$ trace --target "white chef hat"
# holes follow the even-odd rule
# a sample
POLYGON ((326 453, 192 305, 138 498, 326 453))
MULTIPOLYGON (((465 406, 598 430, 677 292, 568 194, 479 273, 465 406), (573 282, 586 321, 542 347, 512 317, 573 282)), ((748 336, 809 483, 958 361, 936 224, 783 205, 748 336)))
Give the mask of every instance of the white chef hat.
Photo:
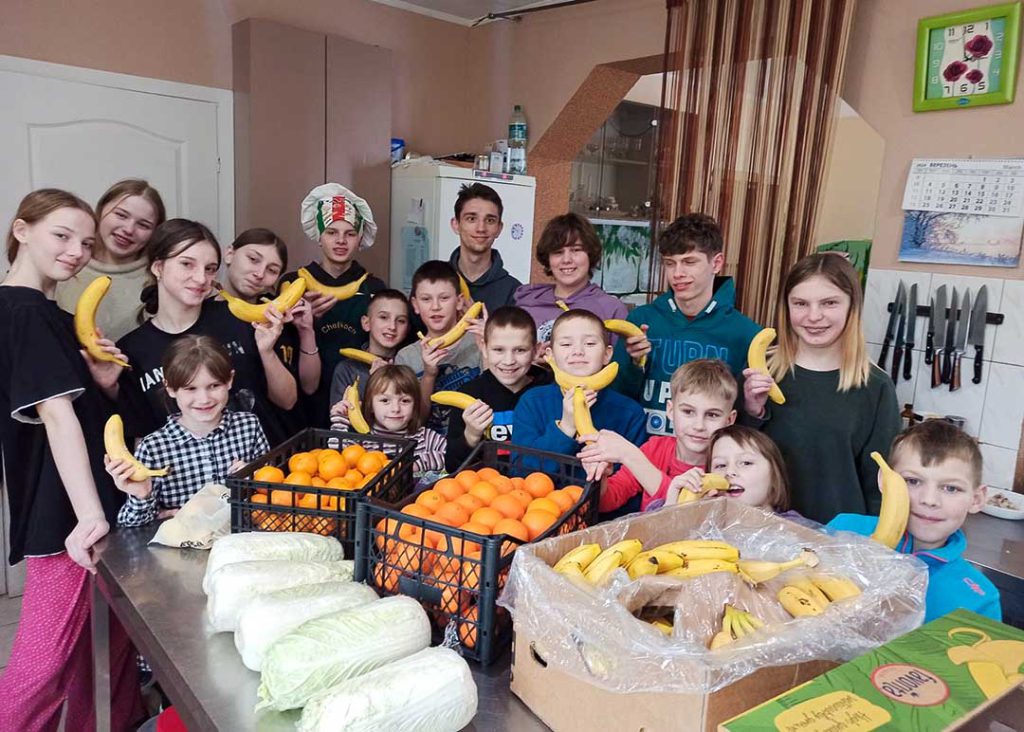
POLYGON ((300 222, 307 236, 314 241, 318 241, 323 231, 336 221, 346 221, 361 234, 359 249, 369 248, 373 243, 377 231, 372 212, 366 201, 338 183, 328 183, 316 187, 309 192, 302 202, 300 208, 300 222))

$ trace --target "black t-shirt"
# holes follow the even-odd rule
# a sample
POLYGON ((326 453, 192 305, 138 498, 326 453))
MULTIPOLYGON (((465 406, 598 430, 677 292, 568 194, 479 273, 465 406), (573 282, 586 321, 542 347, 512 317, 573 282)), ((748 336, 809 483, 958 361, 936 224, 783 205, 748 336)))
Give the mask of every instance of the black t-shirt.
MULTIPOLYGON (((366 339, 366 334, 361 325, 361 317, 366 314, 371 296, 387 286, 382 280, 372 275, 361 284, 358 294, 346 300, 339 301, 321 317, 315 319, 314 326, 322 364, 320 385, 316 393, 307 399, 309 415, 315 426, 329 427, 329 391, 335 367, 343 359, 338 350, 342 348, 361 348, 366 339)), ((336 279, 315 262, 306 265, 306 269, 322 284, 333 287, 347 285, 363 276, 366 272, 365 268, 354 260, 348 270, 336 279)), ((292 271, 281 278, 281 282, 292 282, 297 275, 292 271)))
MULTIPOLYGON (((291 410, 285 410, 275 405, 271 405, 278 413, 278 418, 282 428, 291 436, 305 428, 308 423, 307 407, 306 403, 307 395, 303 392, 299 370, 300 352, 300 338, 298 329, 291 323, 286 323, 275 347, 275 351, 282 362, 295 379, 298 397, 296 404, 291 410)), ((271 440, 273 446, 279 442, 271 440)))
POLYGON ((132 369, 123 371, 119 384, 118 407, 125 422, 126 430, 133 438, 146 436, 163 425, 168 415, 178 411, 175 402, 167 395, 163 385, 163 359, 167 348, 177 339, 186 335, 203 335, 213 337, 222 343, 228 352, 235 372, 231 393, 230 407, 235 410, 253 412, 258 416, 270 443, 275 446, 288 437, 288 428, 282 421, 279 410, 269 402, 266 376, 257 347, 252 324, 238 319, 230 313, 226 302, 210 299, 203 303, 199 318, 191 327, 178 334, 166 333, 148 321, 122 338, 117 345, 127 356, 132 369))
POLYGON ((108 521, 113 527, 124 497, 114 486, 103 465, 103 427, 113 408, 96 387, 78 348, 72 318, 38 290, 14 286, 0 286, 0 447, 6 472, 6 487, 11 508, 11 565, 28 556, 48 555, 65 551, 64 540, 78 522, 56 467, 44 425, 40 419, 35 405, 60 396, 69 396, 82 429, 96 487, 108 521))

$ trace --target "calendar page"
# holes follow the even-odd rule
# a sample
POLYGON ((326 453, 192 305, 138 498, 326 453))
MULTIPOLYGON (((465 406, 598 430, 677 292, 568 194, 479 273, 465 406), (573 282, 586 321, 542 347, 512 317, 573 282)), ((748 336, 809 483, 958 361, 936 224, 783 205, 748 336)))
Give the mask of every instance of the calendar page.
POLYGON ((1024 160, 994 159, 915 159, 912 163, 905 190, 902 208, 908 211, 924 211, 1018 218, 1024 217, 1024 160))

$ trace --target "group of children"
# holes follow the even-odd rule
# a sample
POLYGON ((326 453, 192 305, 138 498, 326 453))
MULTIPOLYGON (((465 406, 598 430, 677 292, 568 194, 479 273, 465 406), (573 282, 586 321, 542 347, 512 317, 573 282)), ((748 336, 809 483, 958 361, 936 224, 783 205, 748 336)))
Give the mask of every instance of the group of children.
MULTIPOLYGON (((977 443, 951 424, 933 420, 900 434, 894 386, 868 358, 860 323, 863 298, 856 273, 846 259, 829 253, 805 257, 788 273, 777 310, 779 341, 766 375, 745 363, 748 346, 760 327, 736 309, 732 279, 720 276, 725 261, 720 230, 712 218, 691 213, 670 224, 657 241, 668 292, 631 312, 589 280, 602 255, 600 242, 588 221, 572 214, 554 218, 542 234, 536 256, 554 284, 521 286, 505 272, 492 246, 501 229, 501 202, 492 189, 477 183, 461 191, 451 225, 463 243, 449 262, 427 261, 416 270, 409 297, 367 274, 354 255, 372 243, 376 228, 367 203, 336 183, 315 188, 301 204, 302 224, 323 255, 306 269, 329 288, 361 281, 357 295, 344 300, 314 291, 285 314, 268 307, 266 322, 251 325, 236 319, 216 293, 222 255, 214 234, 197 222, 165 218, 159 195, 143 181, 124 181, 106 193, 96 211, 71 194, 47 188, 24 198, 8 234, 10 271, 0 287, 0 431, 12 513, 12 563, 28 557, 24 611, 11 661, 0 682, 0 729, 30 729, 59 712, 60 701, 82 693, 66 677, 89 678, 87 572, 93 571, 92 545, 116 523, 134 527, 171 514, 197 491, 306 425, 348 426, 352 405, 343 395, 357 381, 364 416, 374 432, 414 440, 417 475, 456 470, 482 440, 504 441, 578 457, 599 488, 603 518, 675 504, 682 491, 699 491, 705 470, 727 478, 726 497, 766 511, 809 518, 836 528, 870 535, 882 497, 870 452, 881 451, 907 480, 912 501, 908 531, 898 550, 918 556, 930 567, 927 618, 961 606, 1000 618, 997 589, 964 559, 963 522, 985 502, 977 443), (98 345, 132 369, 79 352, 70 316, 53 301, 73 304, 75 277, 87 273, 115 278, 98 345), (167 477, 132 481, 130 465, 103 458, 102 424, 112 411, 122 412, 138 458, 152 468, 172 467, 167 477), (573 395, 553 383, 548 357, 559 372, 586 380, 616 360, 619 376, 609 387, 584 393, 596 434, 576 435, 573 395), (448 345, 442 339, 470 308, 460 281, 485 306, 462 338, 448 345), (458 390, 476 399, 463 411, 433 404, 429 396, 439 390, 458 390), (626 316, 643 334, 615 339, 603 321, 626 316), (341 348, 360 348, 375 357, 370 365, 341 356, 341 348), (776 382, 787 396, 785 405, 768 404, 767 393, 776 382)), ((225 252, 227 294, 253 302, 275 292, 287 267, 287 247, 272 231, 256 229, 242 233, 225 252)), ((128 680, 126 641, 112 624, 116 713, 134 714, 137 693, 128 680)), ((77 697, 72 723, 87 726, 91 705, 77 697)))

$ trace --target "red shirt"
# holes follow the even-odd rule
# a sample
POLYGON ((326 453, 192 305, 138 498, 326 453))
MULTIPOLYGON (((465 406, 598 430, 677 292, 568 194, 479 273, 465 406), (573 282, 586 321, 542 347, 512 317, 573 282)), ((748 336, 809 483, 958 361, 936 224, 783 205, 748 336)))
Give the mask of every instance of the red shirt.
POLYGON ((632 497, 638 493, 642 493, 641 510, 646 510, 652 501, 666 498, 669 484, 674 477, 686 472, 695 466, 678 459, 676 455, 676 438, 672 436, 653 436, 639 448, 653 465, 662 471, 662 479, 657 491, 654 495, 645 491, 633 473, 624 466, 608 479, 600 498, 599 511, 604 512, 612 511, 622 506, 632 497))

